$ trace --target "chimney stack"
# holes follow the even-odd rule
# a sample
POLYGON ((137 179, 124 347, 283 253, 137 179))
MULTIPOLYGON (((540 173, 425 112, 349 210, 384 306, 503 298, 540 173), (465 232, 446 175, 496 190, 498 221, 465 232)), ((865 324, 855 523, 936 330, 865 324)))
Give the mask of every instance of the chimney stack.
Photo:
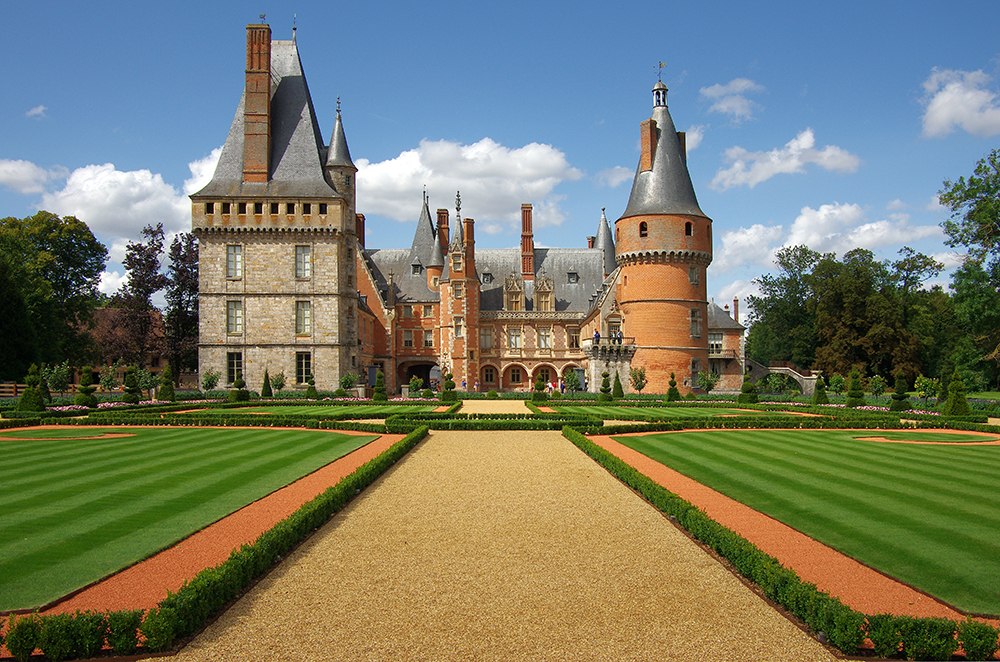
POLYGON ((270 101, 271 83, 270 62, 271 30, 267 24, 249 24, 247 28, 247 63, 245 85, 244 120, 243 181, 247 183, 264 183, 268 182, 270 149, 270 101))
POLYGON ((535 271, 534 260, 534 251, 532 221, 532 206, 529 202, 521 205, 522 220, 521 260, 522 276, 523 280, 533 280, 535 271))
POLYGON ((738 298, 734 296, 733 305, 733 318, 735 322, 739 323, 739 305, 738 298))
POLYGON ((356 225, 355 230, 357 239, 362 249, 365 249, 365 215, 358 213, 356 215, 356 225))
POLYGON ((450 239, 449 216, 449 209, 437 209, 436 213, 437 217, 437 228, 438 238, 443 255, 448 255, 450 239))
POLYGON ((465 250, 465 269, 468 276, 474 278, 476 273, 475 269, 474 236, 474 220, 470 218, 464 218, 463 222, 465 250))
POLYGON ((596 237, 597 236, 588 236, 586 237, 587 241, 587 248, 591 248, 591 249, 595 247, 596 237))
POLYGON ((652 170, 654 157, 657 145, 657 129, 655 120, 650 119, 641 123, 640 130, 641 151, 640 166, 640 171, 648 171, 652 170))

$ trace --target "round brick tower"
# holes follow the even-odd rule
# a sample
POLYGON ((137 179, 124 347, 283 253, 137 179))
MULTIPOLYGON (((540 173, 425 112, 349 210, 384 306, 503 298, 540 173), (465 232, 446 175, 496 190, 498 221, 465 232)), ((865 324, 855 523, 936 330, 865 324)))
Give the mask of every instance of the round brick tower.
POLYGON ((651 118, 641 123, 641 155, 626 212, 615 222, 616 261, 620 268, 616 293, 623 320, 623 335, 634 337, 637 348, 631 366, 645 368, 649 392, 666 393, 671 372, 675 373, 682 394, 697 386, 697 373, 709 367, 708 354, 706 270, 712 259, 712 221, 700 210, 686 165, 685 135, 676 131, 667 106, 667 87, 659 80, 653 89, 653 110, 651 118))

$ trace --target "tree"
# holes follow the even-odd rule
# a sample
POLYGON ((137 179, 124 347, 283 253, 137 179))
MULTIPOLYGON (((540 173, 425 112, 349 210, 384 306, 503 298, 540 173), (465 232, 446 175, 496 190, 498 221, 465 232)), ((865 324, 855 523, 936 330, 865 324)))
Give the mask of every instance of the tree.
POLYGON ((27 387, 23 392, 15 408, 19 411, 37 412, 35 411, 45 411, 46 407, 44 400, 41 394, 38 390, 38 386, 41 380, 39 373, 39 367, 35 364, 31 364, 27 375, 24 380, 27 387))
POLYGON ((174 402, 176 398, 170 364, 169 364, 164 367, 161 376, 160 387, 157 396, 157 400, 174 402))
POLYGON ((845 380, 843 376, 839 374, 834 374, 830 380, 830 389, 834 391, 838 395, 843 392, 845 385, 845 380))
POLYGON ((55 364, 46 368, 42 372, 43 380, 47 383, 49 390, 57 392, 61 394, 65 393, 69 390, 70 378, 70 369, 68 360, 60 364, 55 364))
POLYGON ((546 385, 540 372, 536 377, 533 387, 532 398, 531 397, 533 403, 537 403, 546 402, 548 399, 548 395, 546 392, 546 385))
POLYGON ((568 369, 564 376, 563 381, 566 391, 573 392, 581 390, 582 385, 581 385, 578 373, 575 369, 568 369))
POLYGON ((201 385, 203 391, 211 391, 217 386, 222 374, 218 371, 209 369, 202 375, 201 385))
POLYGON ((944 406, 943 414, 949 416, 958 416, 969 415, 971 412, 966 399, 965 385, 959 373, 956 371, 948 387, 948 398, 944 406))
POLYGON ((636 368, 630 368, 629 375, 631 384, 634 390, 640 393, 647 384, 647 380, 644 367, 638 367, 636 368))
POLYGON ((868 379, 868 388, 869 392, 876 400, 885 393, 887 386, 886 380, 877 374, 868 379))
POLYGON ((270 378, 270 383, 273 389, 277 391, 280 391, 285 387, 286 379, 283 371, 281 371, 270 378))
POLYGON ((865 405, 864 392, 860 373, 857 368, 852 368, 848 382, 848 389, 846 403, 847 407, 852 408, 865 405))
POLYGON ((679 391, 677 388, 677 383, 675 377, 675 373, 671 372, 668 391, 665 398, 665 402, 672 402, 679 401, 681 398, 679 391))
POLYGON ((924 399, 924 405, 927 406, 929 397, 934 396, 940 391, 940 384, 939 380, 930 378, 920 375, 915 382, 915 387, 917 396, 924 399))
POLYGON ((815 389, 810 404, 817 405, 829 404, 829 399, 826 393, 826 386, 823 378, 819 377, 816 382, 815 389))
POLYGON ((952 300, 954 304, 954 324, 962 331, 950 345, 953 350, 950 356, 953 366, 970 372, 979 372, 984 383, 997 384, 1000 377, 1000 354, 997 350, 1000 345, 1000 260, 995 260, 988 264, 969 256, 952 275, 951 289, 953 293, 952 300))
POLYGON ((889 407, 891 411, 906 411, 912 409, 911 403, 907 399, 908 388, 904 373, 900 370, 895 375, 895 380, 894 391, 891 397, 892 399, 889 407))
POLYGON ((92 343, 86 331, 91 322, 91 315, 100 298, 98 287, 108 251, 94 236, 86 224, 72 216, 60 217, 45 211, 39 211, 33 216, 21 219, 11 217, 0 219, 0 300, 4 313, 0 318, 0 346, 4 351, 0 367, 0 379, 19 379, 29 363, 38 360, 51 364, 66 361, 78 365, 88 358, 92 343))
POLYGON ((179 375, 182 370, 193 371, 197 370, 198 360, 197 351, 199 327, 199 279, 198 245, 196 237, 188 232, 175 236, 171 244, 168 254, 169 261, 165 295, 166 304, 165 319, 165 354, 173 369, 173 374, 179 375))
POLYGON ((95 390, 92 367, 84 366, 81 371, 80 384, 78 388, 78 392, 74 400, 74 404, 91 408, 95 408, 97 404, 96 398, 93 394, 95 390))
POLYGON ((711 371, 705 371, 703 370, 698 373, 697 377, 698 387, 708 393, 717 385, 720 379, 720 375, 711 371))
POLYGON ((605 370, 602 374, 602 381, 600 389, 600 394, 598 397, 598 402, 612 402, 612 386, 610 380, 610 374, 605 370))
POLYGON ((262 398, 269 398, 273 396, 273 392, 272 390, 271 383, 267 368, 265 368, 265 374, 264 372, 263 382, 260 394, 262 398))
POLYGON ((620 379, 618 372, 616 371, 615 373, 613 386, 612 391, 612 397, 616 400, 624 398, 623 386, 620 379))
POLYGON ((124 376, 124 393, 122 397, 122 401, 131 404, 139 404, 141 391, 139 386, 136 366, 130 365, 126 370, 124 376))

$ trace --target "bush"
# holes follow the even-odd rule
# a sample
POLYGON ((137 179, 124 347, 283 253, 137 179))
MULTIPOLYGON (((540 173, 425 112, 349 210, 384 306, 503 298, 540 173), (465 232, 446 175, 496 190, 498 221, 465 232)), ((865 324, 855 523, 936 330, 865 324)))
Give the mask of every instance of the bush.
POLYGON ((546 391, 546 385, 543 380, 540 372, 536 378, 533 388, 531 400, 534 403, 543 403, 548 401, 548 395, 546 391))
POLYGON ((107 632, 107 622, 105 613, 88 611, 84 612, 77 611, 74 616, 76 624, 76 639, 75 650, 78 657, 85 659, 97 657, 104 646, 107 632))
POLYGON ((968 660, 983 660, 992 659, 998 648, 998 638, 1000 631, 988 624, 968 618, 958 625, 958 638, 968 660))
POLYGON ((440 398, 441 402, 457 402, 457 395, 455 391, 455 383, 453 380, 453 374, 449 372, 445 375, 445 379, 443 383, 443 387, 440 398))
POLYGON ((177 629, 177 619, 176 612, 168 607, 150 609, 143 621, 140 630, 145 639, 145 647, 154 652, 162 651, 171 645, 177 629))
POLYGON ((142 621, 143 610, 123 610, 108 613, 107 620, 108 629, 107 642, 115 654, 121 656, 131 655, 135 653, 138 645, 138 629, 142 621))
POLYGON ((140 400, 140 391, 136 367, 132 365, 126 369, 124 377, 124 388, 125 392, 122 397, 122 401, 131 404, 138 404, 140 400))
POLYGON ((245 389, 245 382, 240 371, 236 371, 236 378, 233 383, 234 389, 229 392, 229 400, 232 402, 249 402, 250 398, 250 394, 248 390, 245 389))
POLYGON ((423 383, 423 379, 415 375, 410 378, 409 384, 409 392, 412 394, 416 393, 421 390, 423 383))
POLYGON ((861 375, 855 367, 851 372, 849 376, 847 397, 845 402, 848 408, 853 408, 865 405, 864 392, 861 383, 861 375))
POLYGON ((612 399, 618 400, 624 398, 623 386, 621 382, 617 370, 614 377, 614 382, 612 392, 612 399))
POLYGON ((491 399, 498 399, 499 395, 497 391, 495 390, 490 390, 487 394, 486 398, 491 399))
POLYGON ((684 400, 689 401, 697 401, 697 397, 694 393, 693 391, 689 391, 687 395, 684 398, 684 400))
MULTIPOLYGON (((420 395, 425 399, 431 399, 435 397, 434 392, 429 388, 427 388, 422 391, 420 395)), ((495 396, 496 391, 491 391, 495 396)))
POLYGON ((958 372, 956 371, 948 387, 948 396, 943 409, 943 414, 947 416, 965 416, 971 413, 966 397, 964 382, 958 372))
POLYGON ((737 397, 737 403, 744 404, 754 404, 759 402, 759 398, 756 386, 746 377, 741 388, 741 392, 737 397))
POLYGON ((81 370, 80 384, 78 388, 78 392, 74 399, 74 404, 91 408, 96 408, 98 403, 96 398, 93 394, 96 389, 94 385, 93 372, 91 366, 84 366, 81 370))
POLYGON ((69 614, 64 613, 45 616, 40 617, 40 630, 38 646, 47 657, 55 661, 67 660, 73 657, 76 641, 76 625, 73 617, 69 614))
POLYGON ((8 631, 6 637, 6 645, 11 654, 20 662, 27 662, 35 648, 39 646, 41 633, 40 620, 38 614, 32 614, 18 618, 11 614, 8 624, 8 631))
POLYGON ((815 389, 811 400, 811 404, 816 405, 825 404, 829 404, 829 399, 827 395, 824 379, 820 376, 816 382, 815 389))
POLYGON ((162 372, 159 390, 157 394, 157 400, 173 402, 176 401, 171 367, 168 363, 164 368, 162 372))
POLYGON ((894 391, 891 396, 891 401, 889 407, 890 411, 907 411, 913 408, 907 397, 907 384, 903 371, 897 371, 895 378, 894 391))
MULTIPOLYGON (((386 392, 385 379, 384 375, 381 370, 377 370, 375 384, 373 388, 372 402, 388 402, 388 397, 386 392)), ((452 382, 452 389, 454 389, 454 385, 452 382)))
POLYGON ((902 648, 902 641, 897 624, 897 617, 891 614, 884 613, 867 616, 865 629, 868 637, 872 642, 876 656, 882 658, 888 658, 896 656, 902 648))
POLYGON ((337 398, 346 398, 347 396, 347 392, 345 389, 341 388, 337 388, 334 392, 334 396, 337 398))
POLYGON ((38 388, 42 380, 39 373, 39 369, 36 364, 32 364, 25 379, 27 387, 18 401, 16 410, 29 412, 42 411, 46 410, 45 398, 38 388))
POLYGON ((268 370, 269 369, 265 368, 262 387, 260 393, 262 398, 269 398, 273 397, 273 392, 268 370))
POLYGON ((612 401, 612 393, 611 395, 612 387, 610 381, 610 374, 605 370, 602 374, 602 381, 600 389, 600 393, 597 399, 597 403, 607 403, 612 401))
POLYGON ((677 383, 675 377, 675 373, 671 372, 668 391, 665 398, 664 402, 672 402, 679 401, 681 398, 679 391, 677 388, 677 383))

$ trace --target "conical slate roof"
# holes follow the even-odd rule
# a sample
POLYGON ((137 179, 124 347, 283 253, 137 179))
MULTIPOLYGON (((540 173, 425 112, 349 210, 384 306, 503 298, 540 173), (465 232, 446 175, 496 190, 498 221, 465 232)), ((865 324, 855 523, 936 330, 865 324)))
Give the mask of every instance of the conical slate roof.
POLYGON ((342 123, 341 114, 338 106, 334 130, 331 138, 326 166, 335 167, 349 167, 357 170, 351 158, 342 123))
POLYGON ((594 247, 603 251, 604 269, 605 274, 609 274, 616 268, 615 251, 613 236, 608 221, 606 217, 604 208, 602 208, 602 213, 594 247))
POLYGON ((640 215, 675 214, 708 217, 700 210, 673 121, 666 104, 666 86, 659 82, 653 93, 663 99, 663 103, 655 105, 651 117, 656 123, 657 140, 652 162, 652 170, 641 171, 641 161, 636 173, 629 201, 622 218, 640 215))
POLYGON ((430 267, 441 267, 445 264, 434 224, 431 219, 428 200, 425 194, 421 212, 415 232, 409 255, 409 261, 411 265, 418 264, 425 268, 430 267))

